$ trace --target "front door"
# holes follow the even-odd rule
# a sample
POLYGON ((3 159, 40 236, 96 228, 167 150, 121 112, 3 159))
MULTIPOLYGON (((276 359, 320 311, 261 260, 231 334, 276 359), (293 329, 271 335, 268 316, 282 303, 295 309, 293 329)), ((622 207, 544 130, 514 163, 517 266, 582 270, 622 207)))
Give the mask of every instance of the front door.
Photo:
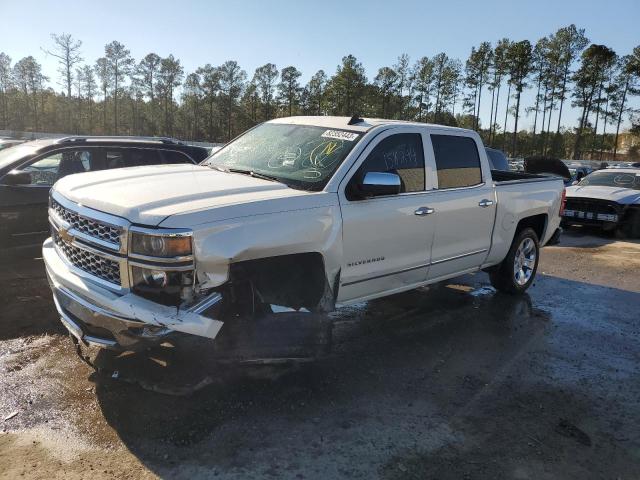
POLYGON ((423 139, 419 128, 402 127, 383 133, 375 144, 367 147, 362 154, 363 162, 354 164, 355 172, 345 186, 341 185, 341 206, 343 222, 343 260, 338 300, 342 302, 373 297, 383 292, 406 289, 425 281, 428 269, 430 248, 433 235, 433 221, 427 213, 429 196, 426 192, 423 139), (362 179, 367 172, 396 173, 401 179, 401 190, 399 194, 364 199, 352 197, 352 185, 362 179))

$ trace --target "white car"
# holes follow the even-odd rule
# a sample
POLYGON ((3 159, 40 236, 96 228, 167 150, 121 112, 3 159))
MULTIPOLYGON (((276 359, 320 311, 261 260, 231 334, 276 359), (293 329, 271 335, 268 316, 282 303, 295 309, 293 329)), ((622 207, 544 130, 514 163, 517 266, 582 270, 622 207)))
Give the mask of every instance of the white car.
POLYGON ((51 195, 50 218, 53 236, 43 244, 43 258, 61 319, 79 342, 120 350, 137 348, 186 334, 242 345, 243 337, 228 341, 240 319, 248 319, 267 336, 278 330, 289 336, 291 329, 276 330, 281 309, 305 310, 310 317, 346 305, 397 293, 481 269, 489 271, 494 287, 508 293, 523 293, 534 281, 541 249, 558 229, 564 189, 562 179, 514 172, 491 172, 483 144, 477 132, 442 126, 398 121, 336 117, 295 117, 272 120, 253 128, 219 150, 203 164, 131 168, 67 176, 55 184, 51 195))
POLYGON ((586 176, 577 185, 566 188, 566 207, 563 217, 563 224, 572 224, 598 226, 606 230, 618 229, 627 237, 640 237, 640 168, 610 168, 596 171, 586 176))

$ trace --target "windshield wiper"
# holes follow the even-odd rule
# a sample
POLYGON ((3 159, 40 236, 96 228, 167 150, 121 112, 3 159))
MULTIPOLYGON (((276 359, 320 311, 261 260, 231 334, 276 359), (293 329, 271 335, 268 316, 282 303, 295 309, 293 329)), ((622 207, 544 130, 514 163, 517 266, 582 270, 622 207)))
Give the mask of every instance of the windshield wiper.
POLYGON ((222 166, 208 164, 209 167, 225 173, 236 173, 246 175, 248 175, 252 177, 284 184, 290 187, 291 186, 278 177, 264 174, 256 172, 252 170, 247 169, 231 168, 226 168, 222 166))
POLYGON ((244 169, 233 168, 229 168, 225 170, 228 172, 241 174, 248 175, 252 177, 261 179, 281 183, 285 183, 277 177, 264 174, 256 172, 252 170, 244 169))

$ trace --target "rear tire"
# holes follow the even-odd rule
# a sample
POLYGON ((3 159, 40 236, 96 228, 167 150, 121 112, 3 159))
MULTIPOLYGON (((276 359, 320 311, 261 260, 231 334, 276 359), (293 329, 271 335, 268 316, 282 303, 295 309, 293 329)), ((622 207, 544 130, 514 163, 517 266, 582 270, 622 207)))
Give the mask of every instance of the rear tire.
POLYGON ((504 260, 490 272, 490 277, 491 283, 498 291, 509 294, 521 294, 525 292, 534 281, 538 265, 540 248, 537 235, 533 229, 526 228, 516 234, 508 253, 504 260))

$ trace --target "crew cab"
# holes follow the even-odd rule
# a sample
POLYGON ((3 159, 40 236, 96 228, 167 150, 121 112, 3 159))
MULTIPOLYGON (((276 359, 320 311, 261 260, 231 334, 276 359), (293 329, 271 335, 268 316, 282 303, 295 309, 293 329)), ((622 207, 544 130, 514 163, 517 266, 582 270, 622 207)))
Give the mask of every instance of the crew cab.
POLYGON ((477 132, 444 126, 388 120, 334 117, 292 117, 272 120, 243 133, 199 165, 164 165, 71 175, 59 180, 51 191, 49 213, 51 236, 43 245, 43 255, 56 306, 64 324, 79 342, 119 350, 133 350, 181 336, 221 340, 232 333, 234 323, 246 321, 267 324, 276 322, 283 306, 313 317, 346 305, 397 293, 471 272, 487 270, 496 289, 512 294, 523 293, 534 281, 541 248, 558 229, 564 189, 562 179, 517 172, 491 171, 483 144, 477 132))
POLYGON ((49 233, 47 206, 49 189, 58 180, 70 174, 142 165, 186 163, 195 164, 203 160, 209 152, 205 148, 187 145, 174 139, 154 137, 103 137, 73 136, 55 139, 51 138, 32 141, 0 151, 0 253, 6 255, 10 252, 15 253, 34 246, 38 249, 49 233))

